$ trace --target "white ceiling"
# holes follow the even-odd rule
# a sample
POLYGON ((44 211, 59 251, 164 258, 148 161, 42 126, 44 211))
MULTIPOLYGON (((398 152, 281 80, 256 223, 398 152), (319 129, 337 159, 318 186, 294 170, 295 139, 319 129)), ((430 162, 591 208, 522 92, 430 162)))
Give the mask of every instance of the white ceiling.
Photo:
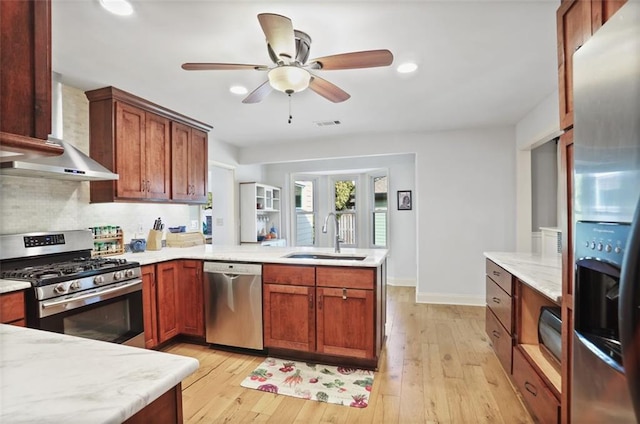
POLYGON ((515 124, 557 87, 555 12, 560 1, 535 0, 473 1, 241 1, 134 0, 135 15, 124 18, 109 14, 99 6, 98 0, 53 0, 53 69, 62 75, 63 82, 85 90, 112 85, 214 126, 210 137, 238 146, 300 141, 348 134, 433 131, 515 124), (312 38, 310 58, 361 50, 388 49, 394 54, 394 63, 391 67, 334 71, 318 71, 318 75, 332 82, 351 94, 351 99, 336 105, 309 90, 292 95, 293 123, 288 125, 289 106, 286 94, 275 91, 259 104, 242 104, 243 97, 229 93, 229 86, 237 84, 245 85, 249 92, 266 80, 266 73, 257 71, 184 71, 179 66, 185 62, 221 62, 271 65, 257 13, 280 13, 292 19, 294 28, 307 32, 312 38), (409 76, 396 73, 395 66, 406 60, 416 61, 421 68, 409 76), (340 120, 342 125, 318 127, 313 121, 340 120))

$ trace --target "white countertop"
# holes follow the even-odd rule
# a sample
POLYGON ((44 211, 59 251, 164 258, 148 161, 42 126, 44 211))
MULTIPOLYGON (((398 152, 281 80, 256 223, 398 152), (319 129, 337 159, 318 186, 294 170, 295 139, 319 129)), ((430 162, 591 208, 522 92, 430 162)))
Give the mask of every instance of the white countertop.
POLYGON ((128 253, 119 256, 131 261, 136 261, 143 265, 177 259, 188 259, 222 261, 265 263, 277 263, 345 266, 352 267, 377 267, 383 262, 389 250, 383 249, 364 249, 342 248, 340 253, 335 253, 333 248, 301 247, 284 247, 253 245, 216 246, 208 245, 202 245, 193 247, 184 248, 166 247, 157 251, 148 251, 136 253, 128 253), (365 256, 365 260, 300 259, 286 258, 286 256, 293 253, 305 253, 328 254, 340 256, 365 256))
MULTIPOLYGON (((149 251, 134 253, 128 253, 110 257, 115 259, 119 257, 145 265, 179 259, 187 259, 221 261, 265 263, 282 263, 308 265, 324 265, 358 267, 377 267, 383 262, 389 251, 385 249, 364 249, 342 248, 341 253, 336 254, 333 248, 295 247, 285 247, 265 246, 257 245, 237 245, 221 246, 203 245, 185 248, 167 247, 157 251, 149 251), (294 259, 284 257, 292 253, 307 253, 328 254, 342 256, 365 256, 365 260, 294 259)), ((31 284, 27 282, 0 279, 0 294, 30 288, 31 284)))
POLYGON ((54 333, 0 324, 0 423, 120 423, 132 416, 197 370, 199 363, 193 358, 54 333))
POLYGON ((539 254, 524 252, 484 252, 485 256, 528 285, 553 301, 557 303, 561 303, 562 293, 562 261, 560 255, 554 256, 543 256, 539 254))

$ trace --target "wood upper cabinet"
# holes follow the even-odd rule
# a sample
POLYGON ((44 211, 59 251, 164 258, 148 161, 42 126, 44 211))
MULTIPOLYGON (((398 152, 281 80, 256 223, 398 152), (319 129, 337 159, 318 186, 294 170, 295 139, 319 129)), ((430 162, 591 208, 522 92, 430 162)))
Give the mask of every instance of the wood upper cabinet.
POLYGON ((157 301, 156 276, 155 271, 155 265, 147 265, 141 267, 142 273, 142 278, 143 312, 143 316, 145 336, 145 346, 148 350, 158 346, 157 301))
POLYGON ((36 1, 0 1, 0 150, 20 154, 22 158, 30 156, 57 155, 63 153, 63 148, 46 142, 51 129, 51 5, 49 0, 36 1))
POLYGON ((626 0, 567 0, 562 2, 557 12, 557 41, 560 120, 560 128, 565 129, 573 127, 573 53, 577 50, 624 4, 626 0))
POLYGON ((181 263, 181 269, 178 295, 180 306, 181 315, 179 320, 181 325, 180 333, 193 336, 201 337, 205 337, 204 303, 203 286, 202 262, 195 260, 182 260, 181 263))
POLYGON ((178 200, 197 203, 207 202, 207 162, 208 158, 207 145, 207 133, 180 123, 173 122, 171 127, 172 165, 172 198, 178 200))
POLYGON ((264 343, 266 347, 274 347, 307 352, 314 352, 316 348, 315 305, 315 291, 314 287, 285 284, 263 284, 263 309, 264 343))
POLYGON ((116 183, 116 197, 122 199, 168 199, 170 195, 170 145, 169 120, 125 103, 116 102, 115 136, 116 168, 120 178, 116 183))
POLYGON ((179 334, 180 328, 179 319, 181 311, 180 311, 178 298, 180 289, 179 284, 179 275, 181 267, 178 260, 156 264, 157 300, 158 334, 158 343, 162 343, 179 334))
POLYGON ((132 201, 146 201, 188 203, 207 203, 207 172, 208 150, 207 132, 211 127, 113 87, 107 87, 85 93, 90 102, 90 156, 107 168, 119 174, 119 181, 91 181, 91 202, 132 201))

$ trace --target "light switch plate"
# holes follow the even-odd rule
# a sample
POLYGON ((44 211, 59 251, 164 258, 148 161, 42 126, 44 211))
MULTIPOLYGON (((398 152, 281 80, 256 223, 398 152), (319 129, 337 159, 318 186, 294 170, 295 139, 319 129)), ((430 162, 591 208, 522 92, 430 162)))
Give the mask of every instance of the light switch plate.
POLYGON ((191 220, 191 229, 198 229, 198 221, 196 220, 191 220))

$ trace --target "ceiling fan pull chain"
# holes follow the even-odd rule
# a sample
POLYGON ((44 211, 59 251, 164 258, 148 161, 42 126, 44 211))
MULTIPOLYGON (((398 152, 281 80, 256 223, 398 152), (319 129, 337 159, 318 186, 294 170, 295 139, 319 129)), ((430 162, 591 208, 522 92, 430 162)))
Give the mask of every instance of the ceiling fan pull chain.
POLYGON ((291 93, 288 93, 289 103, 289 117, 288 122, 290 125, 292 121, 291 104, 291 93))

